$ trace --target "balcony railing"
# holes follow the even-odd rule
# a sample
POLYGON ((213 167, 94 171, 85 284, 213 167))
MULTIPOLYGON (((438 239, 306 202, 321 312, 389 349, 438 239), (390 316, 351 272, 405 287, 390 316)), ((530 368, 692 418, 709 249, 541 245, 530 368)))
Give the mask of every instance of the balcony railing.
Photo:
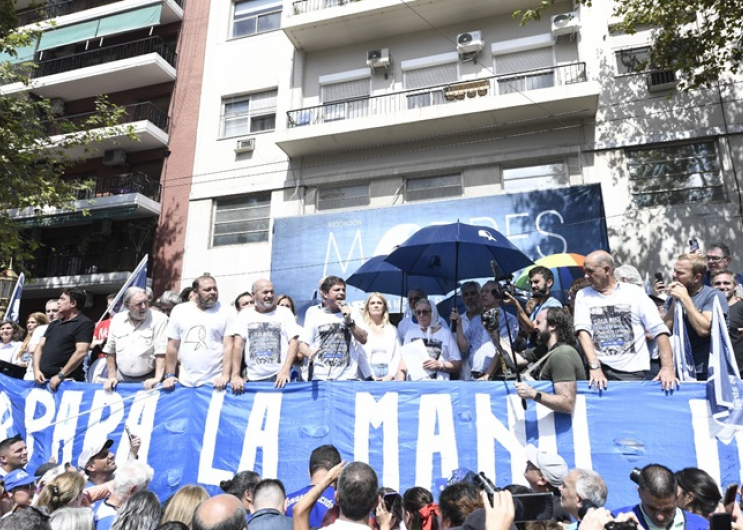
POLYGON ((317 106, 288 111, 288 128, 296 127, 375 115, 384 115, 422 107, 453 104, 461 100, 479 97, 489 97, 585 82, 586 78, 585 63, 581 62, 562 66, 517 72, 474 80, 433 86, 377 96, 362 97, 327 103, 317 106))
POLYGON ((175 54, 160 37, 151 37, 95 50, 74 54, 69 56, 38 62, 32 73, 32 77, 37 78, 96 65, 103 64, 151 53, 157 53, 173 66, 175 66, 175 54))
POLYGON ((293 2, 293 14, 301 14, 320 10, 332 7, 346 5, 360 1, 361 0, 297 0, 293 2))
POLYGON ((67 250, 40 256, 26 264, 33 276, 39 278, 50 277, 84 275, 93 274, 129 271, 133 271, 141 257, 134 251, 124 250, 89 253, 78 253, 67 250))
MULTIPOLYGON (((167 114, 158 108, 152 102, 144 102, 142 103, 123 106, 124 112, 117 123, 122 124, 145 120, 149 121, 162 130, 167 132, 169 123, 167 114)), ((85 124, 90 117, 96 114, 95 112, 89 112, 73 115, 60 117, 59 119, 45 123, 46 133, 50 136, 69 133, 85 129, 85 124)))
MULTIPOLYGON (((119 0, 65 0, 67 1, 57 2, 49 5, 37 7, 17 14, 19 26, 23 26, 50 19, 87 10, 93 8, 118 2, 119 0)), ((175 0, 180 7, 183 7, 183 0, 175 0)))
POLYGON ((87 179, 96 181, 92 189, 81 191, 78 195, 79 200, 93 199, 92 200, 106 197, 134 193, 138 193, 158 202, 160 201, 161 186, 159 180, 151 178, 146 174, 141 172, 134 172, 105 177, 93 176, 88 177, 87 179))

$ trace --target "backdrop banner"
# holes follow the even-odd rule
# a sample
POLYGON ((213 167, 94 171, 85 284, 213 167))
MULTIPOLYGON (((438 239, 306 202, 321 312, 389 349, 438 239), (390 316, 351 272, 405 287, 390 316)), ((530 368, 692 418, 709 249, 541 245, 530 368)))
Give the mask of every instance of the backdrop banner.
MULTIPOLYGON (((386 208, 376 208, 273 219, 271 279, 276 287, 297 300, 309 299, 321 279, 329 274, 347 278, 367 260, 375 255, 386 255, 418 230, 428 225, 461 222, 496 229, 533 260, 557 253, 570 253, 586 254, 597 249, 609 250, 607 229, 600 185, 595 184, 545 190, 452 200, 412 203, 386 208)), ((348 301, 364 300, 367 295, 354 288, 348 288, 348 301)), ((399 300, 391 299, 392 310, 399 311, 399 300)))
MULTIPOLYGON (((727 446, 710 435, 714 428, 704 383, 688 383, 666 395, 657 383, 610 383, 607 391, 597 392, 580 383, 574 414, 558 414, 530 401, 525 412, 511 384, 502 382, 433 382, 411 383, 323 382, 290 384, 279 390, 266 383, 249 383, 241 396, 207 387, 144 391, 141 384, 120 383, 116 392, 105 392, 100 385, 65 382, 56 394, 31 383, 0 376, 0 440, 19 433, 28 443, 30 472, 54 455, 58 462, 76 462, 87 438, 101 433, 113 439, 118 463, 128 458, 129 444, 124 424, 143 440, 139 458, 156 469, 151 488, 163 501, 182 485, 200 482, 212 493, 218 492, 219 481, 231 478, 237 470, 254 470, 264 477, 279 477, 290 492, 308 484, 308 462, 311 451, 321 444, 335 444, 344 459, 367 461, 378 471, 380 483, 401 491, 416 484, 438 492, 454 469, 462 467, 486 473, 498 486, 524 482, 526 443, 559 453, 570 467, 592 468, 603 476, 609 486, 609 508, 636 503, 635 486, 628 477, 632 467, 661 462, 675 471, 690 466, 703 468, 723 486, 741 481, 742 434, 737 434, 727 446)), ((533 383, 541 390, 552 392, 552 383, 533 383)))

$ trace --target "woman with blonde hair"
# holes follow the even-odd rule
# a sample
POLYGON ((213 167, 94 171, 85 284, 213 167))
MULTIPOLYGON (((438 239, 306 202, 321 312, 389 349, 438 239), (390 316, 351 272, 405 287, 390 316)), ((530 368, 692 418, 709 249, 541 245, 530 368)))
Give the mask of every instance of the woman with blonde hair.
POLYGON ((36 312, 29 315, 27 319, 26 328, 27 335, 22 343, 20 348, 13 363, 22 366, 27 367, 32 364, 33 352, 29 347, 32 346, 36 347, 30 343, 35 329, 41 325, 47 325, 49 321, 46 315, 41 312, 36 312))
POLYGON ((399 343, 397 330, 394 325, 389 322, 389 306, 386 299, 381 293, 373 292, 367 298, 362 309, 363 325, 368 332, 367 341, 362 347, 363 355, 359 363, 360 369, 364 377, 376 381, 389 381, 396 380, 400 361, 399 343))
POLYGON ((166 501, 161 523, 174 521, 181 522, 191 528, 192 519, 196 509, 199 504, 210 497, 208 493, 202 486, 196 485, 186 485, 182 487, 166 501))
POLYGON ((50 481, 44 486, 34 504, 38 508, 44 508, 50 515, 59 508, 68 507, 76 508, 81 506, 86 481, 81 474, 75 471, 66 471, 50 481))

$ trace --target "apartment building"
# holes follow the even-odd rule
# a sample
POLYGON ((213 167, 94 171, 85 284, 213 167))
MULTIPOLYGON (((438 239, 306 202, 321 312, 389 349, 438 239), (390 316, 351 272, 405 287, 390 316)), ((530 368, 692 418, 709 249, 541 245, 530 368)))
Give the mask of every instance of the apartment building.
MULTIPOLYGON (((30 0, 18 0, 15 4, 20 28, 42 29, 39 40, 10 59, 18 62, 33 61, 35 65, 29 85, 7 84, 0 88, 3 92, 26 91, 50 99, 54 113, 67 124, 79 124, 94 112, 96 96, 106 95, 110 102, 124 108, 118 130, 99 130, 109 137, 100 145, 82 146, 71 151, 69 155, 84 158, 83 162, 69 170, 65 178, 95 181, 93 188, 80 196, 73 210, 15 211, 14 216, 42 245, 32 261, 25 263, 34 279, 24 289, 24 312, 36 309, 63 287, 76 286, 84 288, 92 295, 89 301, 98 313, 105 308, 105 294, 117 291, 140 260, 147 254, 152 255, 152 246, 162 208, 161 175, 169 157, 170 114, 177 74, 179 36, 184 18, 183 0, 67 0, 40 5, 30 0)), ((61 138, 61 131, 49 129, 51 142, 61 138)))

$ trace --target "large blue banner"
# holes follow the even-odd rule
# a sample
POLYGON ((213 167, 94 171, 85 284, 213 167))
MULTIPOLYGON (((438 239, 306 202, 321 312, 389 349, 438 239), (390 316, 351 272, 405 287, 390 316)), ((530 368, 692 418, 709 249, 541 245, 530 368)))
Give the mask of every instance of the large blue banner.
MULTIPOLYGON (((492 227, 503 234, 533 260, 552 254, 567 252, 585 254, 597 249, 609 249, 601 190, 599 184, 465 199, 407 204, 388 208, 345 211, 335 213, 275 219, 272 243, 272 281, 297 300, 307 299, 318 287, 319 279, 331 274, 347 278, 369 258, 376 255, 386 255, 420 228, 433 224, 457 222, 492 227)), ((365 294, 350 287, 348 299, 353 300, 365 298, 365 294)))
MULTIPOLYGON (((741 454, 743 439, 739 433, 728 446, 716 440, 704 383, 687 383, 669 395, 662 392, 658 383, 610 383, 609 390, 598 393, 579 383, 576 409, 572 415, 555 413, 530 401, 525 412, 511 384, 500 382, 347 383, 341 382, 298 383, 276 390, 270 384, 250 383, 242 396, 208 387, 145 391, 140 384, 120 384, 115 392, 105 392, 100 385, 65 382, 56 394, 29 382, 0 377, 0 440, 17 433, 25 437, 30 451, 29 471, 56 455, 57 461, 76 463, 86 438, 100 432, 115 440, 116 459, 126 459, 129 439, 123 433, 124 424, 143 439, 140 458, 156 469, 151 489, 163 500, 184 484, 201 483, 214 494, 220 481, 232 477, 236 471, 252 469, 265 477, 279 477, 291 492, 307 484, 309 452, 319 445, 333 443, 345 459, 368 461, 377 471, 383 485, 402 490, 417 484, 437 491, 454 469, 462 467, 485 472, 499 486, 524 482, 526 443, 560 453, 571 467, 591 468, 603 475, 609 487, 609 507, 619 507, 636 502, 635 486, 628 477, 631 468, 657 462, 676 470, 689 466, 702 467, 723 485, 741 482, 741 454)), ((551 392, 551 384, 540 382, 534 386, 551 392)))

